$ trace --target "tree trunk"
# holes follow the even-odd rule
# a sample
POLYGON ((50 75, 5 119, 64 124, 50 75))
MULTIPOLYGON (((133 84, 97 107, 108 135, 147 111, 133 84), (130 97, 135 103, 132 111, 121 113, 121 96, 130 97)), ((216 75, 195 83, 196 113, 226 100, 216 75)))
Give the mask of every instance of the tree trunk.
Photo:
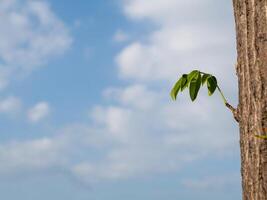
POLYGON ((240 131, 241 167, 243 195, 243 200, 267 200, 267 140, 257 138, 255 135, 267 135, 267 0, 233 0, 236 26, 237 46, 237 52, 238 56, 237 61, 237 72, 239 88, 239 103, 237 111, 239 121, 240 131))

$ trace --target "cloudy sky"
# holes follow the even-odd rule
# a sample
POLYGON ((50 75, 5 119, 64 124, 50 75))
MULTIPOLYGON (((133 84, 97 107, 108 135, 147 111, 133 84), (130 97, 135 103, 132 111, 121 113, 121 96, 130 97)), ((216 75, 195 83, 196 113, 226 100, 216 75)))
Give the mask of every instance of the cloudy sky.
POLYGON ((177 102, 172 102, 168 93, 179 75, 194 69, 200 69, 216 75, 226 97, 235 106, 237 102, 237 86, 234 66, 236 57, 235 46, 234 24, 231 1, 209 0, 149 0, 92 0, 88 1, 78 0, 1 0, 0 5, 0 190, 2 199, 11 200, 75 200, 150 200, 178 200, 235 200, 241 198, 240 191, 238 128, 230 113, 224 106, 219 94, 208 97, 206 89, 202 89, 196 102, 191 103, 187 92, 178 96, 177 102))

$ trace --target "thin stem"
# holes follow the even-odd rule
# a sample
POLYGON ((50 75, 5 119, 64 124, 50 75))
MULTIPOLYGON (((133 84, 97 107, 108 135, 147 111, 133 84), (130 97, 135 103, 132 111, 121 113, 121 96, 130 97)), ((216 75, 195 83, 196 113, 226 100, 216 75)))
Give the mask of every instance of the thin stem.
POLYGON ((233 114, 233 115, 237 122, 239 122, 239 117, 238 110, 228 103, 226 99, 219 86, 217 85, 218 90, 220 93, 222 97, 226 107, 231 110, 231 111, 233 114))
MULTIPOLYGON (((218 85, 217 84, 217 88, 224 102, 225 106, 229 109, 230 109, 233 114, 233 115, 237 122, 239 122, 239 116, 238 109, 234 108, 233 106, 228 103, 222 91, 218 85)), ((209 75, 213 76, 210 74, 209 74, 199 71, 200 74, 205 75, 209 75)))
POLYGON ((228 103, 226 99, 219 86, 217 84, 218 91, 220 92, 221 96, 222 97, 225 104, 226 105, 228 103))
MULTIPOLYGON (((218 91, 220 92, 221 96, 223 99, 225 106, 227 103, 227 101, 219 86, 217 84, 218 91)), ((204 75, 208 74, 200 71, 198 72, 200 73, 204 75)), ((209 74, 207 75, 212 75, 210 74, 209 74)))

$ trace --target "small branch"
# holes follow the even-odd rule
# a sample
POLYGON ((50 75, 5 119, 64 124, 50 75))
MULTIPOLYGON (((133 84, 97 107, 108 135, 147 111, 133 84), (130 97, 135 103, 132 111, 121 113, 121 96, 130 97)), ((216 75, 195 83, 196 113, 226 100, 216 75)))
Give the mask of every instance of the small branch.
POLYGON ((230 109, 233 114, 234 112, 235 114, 236 110, 233 106, 226 102, 226 104, 225 102, 226 107, 230 109))
POLYGON ((235 108, 227 102, 226 101, 225 106, 229 109, 230 109, 236 121, 239 122, 239 120, 238 109, 235 108))
POLYGON ((220 93, 225 105, 229 110, 230 108, 230 110, 232 113, 236 121, 239 122, 238 110, 228 103, 226 99, 219 86, 217 84, 217 88, 220 93))

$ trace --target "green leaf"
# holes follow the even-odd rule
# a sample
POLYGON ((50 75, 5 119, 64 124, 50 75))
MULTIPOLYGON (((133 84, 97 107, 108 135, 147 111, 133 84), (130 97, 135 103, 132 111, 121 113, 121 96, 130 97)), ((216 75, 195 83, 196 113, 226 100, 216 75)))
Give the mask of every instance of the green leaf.
POLYGON ((210 76, 209 78, 208 76, 207 83, 209 97, 210 96, 213 94, 217 87, 217 82, 216 77, 212 76, 210 76))
POLYGON ((176 83, 172 89, 170 94, 172 99, 175 100, 176 100, 177 95, 181 87, 181 83, 183 78, 182 76, 176 83))
POLYGON ((201 72, 197 71, 199 70, 194 70, 188 74, 187 79, 189 85, 191 81, 195 76, 196 75, 201 72))
POLYGON ((266 139, 267 141, 267 135, 255 135, 255 137, 262 139, 266 139))
POLYGON ((202 77, 202 85, 204 85, 209 77, 212 75, 209 74, 204 74, 202 77))
POLYGON ((200 72, 198 70, 194 70, 190 72, 187 76, 187 81, 185 87, 184 85, 185 88, 188 87, 193 77, 198 73, 200 72))
POLYGON ((181 84, 181 91, 182 91, 188 86, 187 81, 187 77, 188 75, 187 74, 183 74, 181 84))
POLYGON ((201 75, 199 71, 196 73, 195 74, 191 80, 189 90, 191 100, 194 101, 196 98, 198 94, 199 90, 201 86, 201 75))

